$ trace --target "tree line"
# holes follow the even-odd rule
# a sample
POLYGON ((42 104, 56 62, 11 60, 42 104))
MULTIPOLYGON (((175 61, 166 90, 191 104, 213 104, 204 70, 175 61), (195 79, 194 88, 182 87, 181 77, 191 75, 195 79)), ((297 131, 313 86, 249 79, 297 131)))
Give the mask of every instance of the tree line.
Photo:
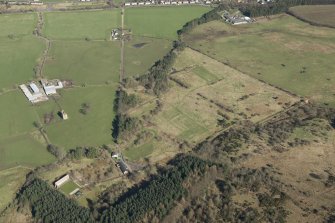
POLYGON ((51 144, 50 143, 47 147, 48 152, 49 152, 53 155, 59 160, 61 160, 65 158, 73 159, 77 159, 77 160, 85 157, 86 158, 93 159, 98 157, 99 153, 99 149, 95 147, 77 147, 73 149, 70 149, 67 153, 61 148, 55 145, 51 144))
POLYGON ((202 25, 200 24, 208 23, 208 22, 221 19, 221 16, 217 13, 224 10, 228 10, 233 5, 231 4, 221 4, 219 5, 210 11, 203 14, 201 17, 197 18, 194 19, 188 22, 179 30, 177 32, 180 40, 182 35, 183 34, 188 32, 197 26, 202 25))
POLYGON ((115 117, 112 124, 113 126, 113 131, 112 135, 116 142, 118 142, 121 140, 126 140, 130 138, 135 133, 139 130, 142 125, 142 123, 140 119, 135 117, 131 117, 126 114, 120 113, 115 116, 115 117))
POLYGON ((146 74, 139 76, 136 80, 149 91, 151 91, 156 95, 158 96, 163 93, 167 91, 169 87, 168 78, 168 76, 176 59, 177 55, 176 52, 182 50, 185 46, 182 42, 176 41, 173 44, 173 48, 161 59, 155 62, 155 64, 150 68, 146 74))
POLYGON ((134 94, 130 94, 121 88, 116 92, 116 96, 114 102, 114 110, 116 114, 112 124, 112 136, 116 142, 117 142, 123 139, 126 139, 133 134, 141 127, 141 123, 139 119, 135 117, 130 117, 127 113, 127 111, 131 108, 135 107, 140 101, 139 97, 134 94))
POLYGON ((192 156, 181 155, 176 157, 170 164, 174 166, 164 171, 148 182, 132 190, 120 198, 114 204, 110 204, 109 208, 104 210, 100 210, 101 214, 100 221, 105 223, 120 222, 127 223, 140 221, 144 216, 150 212, 160 219, 164 217, 169 211, 173 207, 174 201, 180 199, 186 192, 183 186, 184 180, 193 172, 198 171, 199 173, 203 173, 205 169, 209 164, 208 162, 196 157, 192 156))

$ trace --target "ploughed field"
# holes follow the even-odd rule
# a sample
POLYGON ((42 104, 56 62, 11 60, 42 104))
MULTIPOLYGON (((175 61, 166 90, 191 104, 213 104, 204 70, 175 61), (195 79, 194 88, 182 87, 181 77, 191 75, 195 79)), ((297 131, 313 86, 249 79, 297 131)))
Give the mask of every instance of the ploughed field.
POLYGON ((214 21, 200 26, 184 36, 184 40, 188 43, 189 46, 219 61, 239 70, 244 73, 278 87, 289 91, 299 96, 307 97, 309 99, 316 102, 334 107, 335 103, 334 97, 335 91, 335 80, 334 76, 335 66, 333 58, 335 57, 335 29, 313 26, 308 24, 288 15, 280 15, 265 19, 260 19, 256 23, 245 25, 231 26, 220 21, 214 21))

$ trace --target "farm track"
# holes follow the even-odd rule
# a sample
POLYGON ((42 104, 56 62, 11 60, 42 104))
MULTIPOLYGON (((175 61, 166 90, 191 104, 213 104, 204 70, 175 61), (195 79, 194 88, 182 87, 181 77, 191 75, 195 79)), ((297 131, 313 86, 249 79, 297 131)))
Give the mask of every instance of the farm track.
POLYGON ((46 47, 46 48, 43 53, 40 63, 37 65, 37 69, 36 74, 37 78, 43 78, 43 69, 49 52, 51 47, 51 40, 46 37, 42 35, 42 31, 44 23, 43 13, 38 12, 38 20, 37 25, 35 30, 35 34, 36 36, 44 41, 45 41, 46 47))
POLYGON ((0 173, 3 172, 15 169, 21 168, 31 170, 33 170, 33 168, 27 166, 21 165, 19 165, 17 166, 5 169, 0 170, 0 173))
POLYGON ((121 47, 120 64, 120 75, 119 79, 120 85, 122 85, 124 77, 124 53, 125 49, 124 44, 125 46, 124 39, 124 18, 125 10, 123 5, 121 13, 121 47))

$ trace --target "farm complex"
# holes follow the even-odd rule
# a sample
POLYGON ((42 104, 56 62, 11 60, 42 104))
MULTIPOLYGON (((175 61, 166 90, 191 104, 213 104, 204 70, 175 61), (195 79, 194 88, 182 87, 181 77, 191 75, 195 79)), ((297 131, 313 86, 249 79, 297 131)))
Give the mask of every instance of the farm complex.
POLYGON ((9 1, 0 3, 0 135, 0 222, 233 222, 328 222, 335 217, 333 204, 335 181, 334 151, 335 127, 335 51, 334 6, 319 0, 321 5, 311 5, 287 1, 214 1, 210 0, 170 1, 48 1, 9 1))

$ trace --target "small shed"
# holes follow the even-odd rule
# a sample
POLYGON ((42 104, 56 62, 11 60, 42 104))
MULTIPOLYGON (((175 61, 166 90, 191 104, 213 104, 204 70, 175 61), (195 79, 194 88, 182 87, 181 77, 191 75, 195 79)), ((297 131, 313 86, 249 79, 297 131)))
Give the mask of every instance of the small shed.
POLYGON ((61 110, 60 113, 63 120, 67 120, 68 118, 67 112, 66 114, 64 110, 61 110))
POLYGON ((118 165, 121 171, 124 175, 127 175, 130 171, 129 172, 129 167, 127 165, 124 161, 125 160, 120 160, 118 163, 118 165))

